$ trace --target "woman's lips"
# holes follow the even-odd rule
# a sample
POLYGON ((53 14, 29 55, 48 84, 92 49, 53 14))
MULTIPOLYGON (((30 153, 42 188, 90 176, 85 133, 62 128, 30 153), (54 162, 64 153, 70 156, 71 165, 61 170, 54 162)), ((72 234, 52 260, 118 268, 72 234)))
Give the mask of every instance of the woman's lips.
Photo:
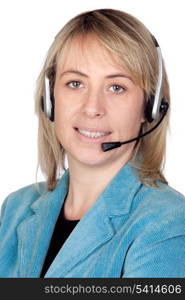
POLYGON ((92 137, 86 136, 78 131, 78 128, 74 128, 75 131, 77 135, 80 140, 88 143, 104 143, 102 142, 109 140, 110 142, 110 137, 111 133, 101 136, 96 137, 92 137))
POLYGON ((74 127, 74 129, 79 130, 77 129, 86 131, 91 132, 99 132, 103 133, 101 132, 106 133, 111 133, 111 131, 109 130, 105 130, 97 128, 94 128, 90 127, 92 128, 88 127, 74 127))

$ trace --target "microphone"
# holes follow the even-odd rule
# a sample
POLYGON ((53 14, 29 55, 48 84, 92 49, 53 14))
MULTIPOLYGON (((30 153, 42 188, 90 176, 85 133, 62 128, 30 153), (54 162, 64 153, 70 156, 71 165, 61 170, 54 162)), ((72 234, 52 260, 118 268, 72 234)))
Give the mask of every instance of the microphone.
POLYGON ((146 132, 136 137, 126 141, 122 142, 118 141, 116 142, 112 142, 102 143, 101 145, 102 149, 104 152, 107 151, 117 148, 125 144, 130 143, 134 141, 138 140, 143 137, 149 134, 157 128, 162 121, 167 112, 169 105, 167 102, 163 102, 163 106, 161 108, 162 117, 160 119, 157 123, 156 125, 146 132))

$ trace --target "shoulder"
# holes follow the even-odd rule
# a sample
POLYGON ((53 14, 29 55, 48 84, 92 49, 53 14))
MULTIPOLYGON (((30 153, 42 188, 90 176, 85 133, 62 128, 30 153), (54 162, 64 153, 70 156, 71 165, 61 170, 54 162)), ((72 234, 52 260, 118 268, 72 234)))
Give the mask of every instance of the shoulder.
POLYGON ((166 184, 162 183, 159 183, 159 188, 147 187, 149 186, 142 185, 140 190, 137 196, 143 200, 140 203, 140 205, 150 207, 154 209, 155 210, 161 210, 170 211, 178 209, 185 209, 185 196, 180 193, 170 186, 166 184))
POLYGON ((10 217, 16 213, 16 215, 20 215, 27 211, 34 201, 36 201, 40 196, 45 194, 47 191, 46 186, 46 182, 42 181, 44 182, 33 183, 24 187, 21 188, 9 194, 4 200, 1 206, 1 213, 0 220, 2 221, 3 216, 5 215, 9 215, 10 217))
POLYGON ((131 218, 134 218, 134 222, 141 227, 143 231, 142 235, 143 237, 149 235, 153 232, 153 233, 165 236, 166 234, 166 238, 179 235, 185 235, 185 197, 179 192, 170 186, 166 184, 160 183, 160 188, 154 188, 143 185, 142 184, 140 188, 133 199, 131 211, 131 218))
POLYGON ((57 180, 57 184, 54 190, 51 191, 47 189, 47 182, 45 181, 30 184, 19 189, 9 194, 4 200, 1 206, 0 217, 0 224, 6 220, 9 224, 12 221, 14 224, 14 221, 18 223, 28 216, 30 216, 38 210, 44 210, 48 204, 52 197, 57 197, 58 193, 62 193, 62 191, 66 192, 68 185, 68 172, 65 172, 62 177, 57 180))

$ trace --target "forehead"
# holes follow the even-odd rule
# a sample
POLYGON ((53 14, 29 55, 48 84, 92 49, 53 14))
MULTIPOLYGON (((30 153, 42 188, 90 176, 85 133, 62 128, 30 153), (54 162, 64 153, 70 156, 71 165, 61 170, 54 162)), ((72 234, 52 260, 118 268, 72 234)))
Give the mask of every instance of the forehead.
POLYGON ((105 47, 98 39, 95 35, 89 35, 85 36, 77 36, 73 38, 70 42, 65 45, 62 51, 59 56, 57 64, 57 70, 64 70, 70 68, 75 68, 80 70, 84 68, 89 70, 93 67, 99 67, 102 71, 107 69, 112 70, 126 71, 130 76, 129 72, 119 58, 117 54, 112 52, 105 47))

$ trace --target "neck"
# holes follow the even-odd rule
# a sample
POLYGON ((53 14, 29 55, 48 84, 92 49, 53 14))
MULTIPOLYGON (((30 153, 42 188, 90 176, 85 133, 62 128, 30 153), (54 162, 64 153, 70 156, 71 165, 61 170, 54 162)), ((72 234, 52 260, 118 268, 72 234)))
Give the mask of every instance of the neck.
POLYGON ((69 188, 66 200, 65 199, 64 213, 67 219, 80 219, 85 213, 93 204, 108 184, 116 174, 128 161, 131 157, 125 157, 117 161, 111 162, 109 164, 97 166, 91 166, 82 164, 75 160, 68 153, 68 160, 70 180, 69 184, 69 188))

